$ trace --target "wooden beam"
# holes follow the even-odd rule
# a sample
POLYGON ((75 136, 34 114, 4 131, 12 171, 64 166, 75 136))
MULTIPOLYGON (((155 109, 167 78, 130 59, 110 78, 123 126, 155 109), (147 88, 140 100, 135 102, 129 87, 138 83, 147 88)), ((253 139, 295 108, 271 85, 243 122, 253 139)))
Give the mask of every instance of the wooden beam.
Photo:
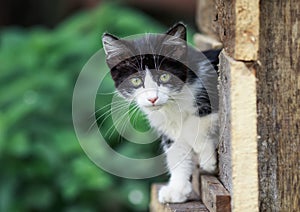
MULTIPOLYGON (((213 1, 205 0, 198 0, 203 6, 197 10, 205 17, 197 22, 204 25, 203 32, 212 35, 217 32, 227 53, 221 55, 220 76, 220 104, 221 142, 219 148, 219 158, 220 178, 223 184, 232 194, 234 211, 246 211, 239 208, 242 203, 256 202, 257 194, 255 186, 257 180, 249 180, 255 176, 254 170, 257 164, 254 160, 256 154, 255 149, 255 136, 258 136, 259 204, 261 211, 298 211, 300 202, 300 115, 300 59, 300 7, 299 0, 250 1, 240 0, 216 0, 218 25, 212 22, 212 16, 213 1), (255 129, 253 118, 255 114, 253 110, 255 101, 257 101, 257 124, 255 129), (247 152, 245 141, 250 142, 249 152, 247 152), (256 88, 253 84, 255 80, 255 73, 257 78, 256 88), (244 198, 244 194, 252 196, 250 199, 244 198), (250 183, 242 184, 243 180, 250 183), (242 180, 243 174, 247 177, 242 180), (256 92, 256 97, 252 94, 256 92), (243 187, 244 192, 240 191, 243 187)), ((257 204, 255 203, 255 211, 257 211, 257 204)))
POLYGON ((173 203, 161 204, 158 200, 158 193, 159 189, 164 185, 161 184, 153 184, 151 188, 151 197, 150 208, 150 212, 178 212, 191 211, 204 212, 208 212, 208 210, 206 207, 195 193, 192 194, 192 195, 187 202, 183 203, 173 203))
MULTIPOLYGON (((226 174, 227 170, 223 168, 223 173, 220 174, 227 176, 227 178, 221 177, 222 181, 228 179, 230 180, 223 183, 226 185, 230 185, 229 187, 231 194, 233 211, 254 212, 258 211, 258 183, 257 160, 257 135, 256 120, 257 116, 256 105, 256 82, 255 71, 253 67, 249 66, 242 62, 236 61, 230 58, 223 50, 220 55, 220 90, 228 89, 226 95, 220 97, 221 106, 224 110, 220 109, 220 116, 230 118, 224 122, 230 124, 220 133, 225 133, 225 137, 221 134, 221 143, 226 142, 231 144, 230 152, 231 164, 227 164, 228 167, 232 167, 229 174, 226 174), (221 113, 224 112, 229 114, 229 115, 221 113)), ((221 156, 222 158, 222 152, 220 152, 221 156)))
POLYGON ((217 178, 213 176, 212 176, 205 175, 201 176, 201 186, 202 200, 203 202, 209 210, 211 212, 230 212, 231 210, 231 198, 229 193, 223 186, 217 178))
POLYGON ((237 0, 233 1, 225 0, 216 0, 218 25, 219 26, 215 27, 227 53, 235 60, 250 61, 257 60, 258 56, 259 38, 259 0, 253 0, 249 1, 245 0, 237 0))
POLYGON ((258 141, 259 161, 260 211, 299 211, 300 203, 300 58, 300 5, 299 0, 273 0, 273 1, 260 1, 261 16, 260 19, 260 49, 259 60, 261 65, 257 73, 258 123, 259 143, 258 141))
POLYGON ((220 71, 224 69, 220 66, 219 89, 219 119, 220 133, 218 149, 218 154, 219 158, 218 162, 219 168, 219 177, 226 189, 232 194, 232 164, 231 143, 231 129, 230 131, 231 123, 231 113, 230 109, 231 103, 230 93, 231 87, 231 80, 229 71, 220 71))
POLYGON ((218 24, 217 19, 217 12, 216 7, 215 0, 197 0, 197 4, 196 21, 198 27, 201 33, 209 36, 219 41, 219 37, 217 28, 218 24))

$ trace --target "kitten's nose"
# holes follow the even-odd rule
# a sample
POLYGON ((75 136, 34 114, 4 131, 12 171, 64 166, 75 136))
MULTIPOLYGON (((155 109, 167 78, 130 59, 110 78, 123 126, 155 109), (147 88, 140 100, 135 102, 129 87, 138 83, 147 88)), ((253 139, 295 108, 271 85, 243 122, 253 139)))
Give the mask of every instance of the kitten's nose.
POLYGON ((149 101, 153 104, 157 101, 158 97, 153 97, 155 98, 148 98, 148 102, 149 101))

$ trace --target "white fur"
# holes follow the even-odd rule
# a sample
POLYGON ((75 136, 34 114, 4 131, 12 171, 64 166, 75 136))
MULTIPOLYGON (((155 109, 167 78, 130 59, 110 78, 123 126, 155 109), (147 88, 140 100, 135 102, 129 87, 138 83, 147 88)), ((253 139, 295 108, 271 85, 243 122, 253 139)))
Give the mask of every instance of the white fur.
POLYGON ((196 87, 190 86, 185 86, 180 93, 170 91, 166 86, 159 86, 153 80, 150 71, 146 70, 145 87, 137 89, 135 96, 135 100, 139 106, 146 114, 152 127, 153 127, 174 141, 171 147, 166 153, 167 157, 167 163, 171 176, 168 185, 163 187, 159 192, 159 201, 163 203, 170 202, 185 202, 193 189, 189 180, 193 167, 192 156, 195 152, 198 156, 200 167, 204 170, 211 173, 216 172, 216 138, 208 136, 215 128, 217 124, 218 115, 215 113, 202 117, 196 116, 196 108, 194 104, 193 92, 194 94, 196 87), (159 97, 154 106, 147 99, 157 97, 159 97))
POLYGON ((140 107, 142 109, 148 108, 151 112, 154 109, 159 108, 159 106, 163 105, 167 102, 169 98, 167 94, 168 94, 168 92, 167 88, 160 86, 158 86, 156 82, 154 82, 152 78, 150 70, 146 70, 146 75, 144 81, 144 87, 142 87, 136 90, 135 98, 137 103, 140 107), (154 97, 158 97, 157 102, 156 100, 155 107, 148 99, 156 98, 154 97))

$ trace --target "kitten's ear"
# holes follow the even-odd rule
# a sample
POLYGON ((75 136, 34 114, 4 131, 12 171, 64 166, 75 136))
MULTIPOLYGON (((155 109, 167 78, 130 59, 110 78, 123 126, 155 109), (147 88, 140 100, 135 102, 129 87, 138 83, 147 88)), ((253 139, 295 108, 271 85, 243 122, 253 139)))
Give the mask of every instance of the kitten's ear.
POLYGON ((186 28, 184 24, 182 23, 178 23, 175 25, 166 33, 163 43, 162 43, 164 47, 163 46, 164 51, 163 51, 165 55, 174 59, 180 59, 182 60, 186 55, 187 51, 186 32, 186 28))
POLYGON ((113 67, 127 58, 131 57, 131 53, 128 49, 129 44, 124 41, 125 40, 120 39, 115 36, 108 33, 104 33, 106 34, 103 34, 102 39, 103 46, 106 56, 106 60, 109 67, 111 68, 113 67))
POLYGON ((120 50, 120 43, 116 41, 120 40, 117 37, 113 35, 108 33, 104 33, 102 37, 102 41, 104 50, 106 55, 108 56, 112 54, 113 54, 119 50, 120 50))
POLYGON ((182 23, 180 22, 176 24, 165 33, 168 35, 173 36, 177 38, 179 38, 186 41, 186 26, 182 23))

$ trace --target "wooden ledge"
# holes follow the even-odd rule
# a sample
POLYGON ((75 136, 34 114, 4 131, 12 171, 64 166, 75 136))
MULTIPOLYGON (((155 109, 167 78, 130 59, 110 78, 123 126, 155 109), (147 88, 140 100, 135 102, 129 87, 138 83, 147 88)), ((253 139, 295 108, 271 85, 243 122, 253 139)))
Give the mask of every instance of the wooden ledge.
POLYGON ((195 193, 191 196, 187 202, 183 203, 173 203, 161 204, 158 200, 158 193, 159 189, 164 185, 161 184, 153 184, 151 190, 151 196, 150 211, 153 212, 184 212, 188 211, 195 212, 207 212, 209 211, 199 198, 199 196, 195 193))
MULTIPOLYGON (((231 210, 231 199, 230 195, 217 178, 213 176, 203 175, 205 176, 201 176, 201 183, 194 183, 194 190, 199 190, 202 197, 202 201, 199 196, 195 191, 193 193, 187 202, 183 203, 179 203, 161 204, 158 200, 158 193, 159 189, 164 185, 160 184, 153 184, 151 190, 151 195, 150 212, 184 212, 188 211, 197 212, 230 212, 231 210), (195 188, 196 184, 198 188, 195 188)), ((193 177, 193 181, 199 181, 199 177, 193 177)))
POLYGON ((227 191, 216 177, 204 175, 205 176, 201 176, 201 192, 202 200, 210 212, 230 212, 231 210, 231 198, 229 192, 227 191))

